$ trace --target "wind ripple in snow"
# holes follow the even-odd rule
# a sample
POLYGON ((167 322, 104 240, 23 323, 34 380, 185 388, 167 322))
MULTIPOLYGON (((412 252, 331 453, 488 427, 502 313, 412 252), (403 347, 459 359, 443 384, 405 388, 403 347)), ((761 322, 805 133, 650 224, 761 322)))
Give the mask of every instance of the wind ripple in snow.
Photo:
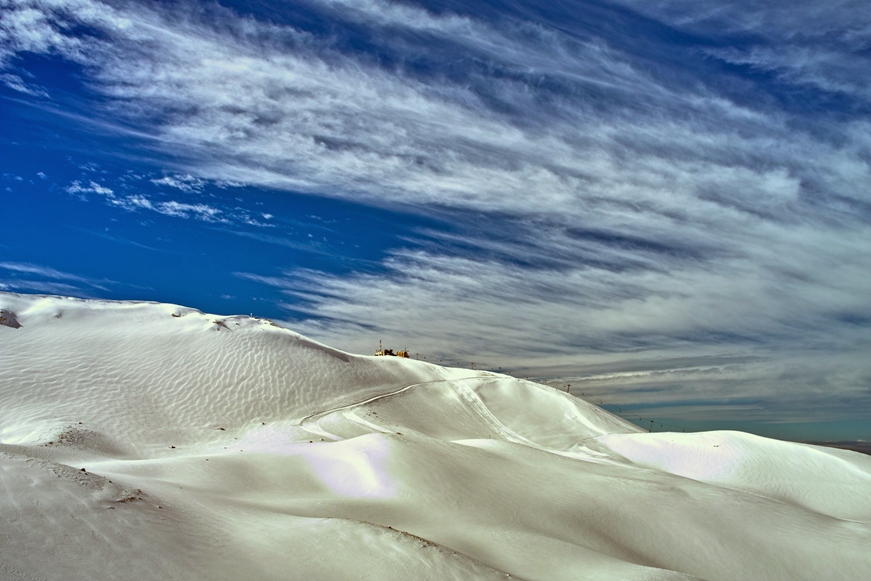
POLYGON ((0 293, 0 309, 16 315, 20 328, 0 327, 0 574, 14 578, 169 579, 388 579, 476 579, 689 581, 863 579, 871 569, 871 460, 858 454, 774 441, 738 433, 648 434, 605 411, 551 388, 490 373, 447 369, 416 361, 348 355, 258 319, 209 315, 181 307, 151 303, 115 303, 0 293))

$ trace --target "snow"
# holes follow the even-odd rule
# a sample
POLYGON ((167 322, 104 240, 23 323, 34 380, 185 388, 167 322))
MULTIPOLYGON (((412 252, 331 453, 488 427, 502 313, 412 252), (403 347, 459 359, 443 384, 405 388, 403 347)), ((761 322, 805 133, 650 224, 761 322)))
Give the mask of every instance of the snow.
POLYGON ((854 452, 777 441, 735 432, 649 434, 601 409, 552 388, 488 372, 443 368, 419 361, 345 354, 261 319, 211 315, 175 305, 100 301, 0 293, 3 324, 0 332, 0 579, 325 579, 732 580, 871 579, 871 458, 854 452))

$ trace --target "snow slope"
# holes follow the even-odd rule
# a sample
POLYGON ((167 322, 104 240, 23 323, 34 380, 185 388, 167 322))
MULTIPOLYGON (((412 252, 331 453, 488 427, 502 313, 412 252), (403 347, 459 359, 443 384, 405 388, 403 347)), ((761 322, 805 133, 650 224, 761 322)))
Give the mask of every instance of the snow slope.
POLYGON ((173 305, 0 294, 0 579, 258 579, 331 579, 726 580, 871 579, 871 458, 857 453, 775 441, 740 433, 648 434, 599 408, 548 387, 485 372, 443 368, 418 361, 357 356, 337 351, 265 321, 246 317, 220 317, 173 305))

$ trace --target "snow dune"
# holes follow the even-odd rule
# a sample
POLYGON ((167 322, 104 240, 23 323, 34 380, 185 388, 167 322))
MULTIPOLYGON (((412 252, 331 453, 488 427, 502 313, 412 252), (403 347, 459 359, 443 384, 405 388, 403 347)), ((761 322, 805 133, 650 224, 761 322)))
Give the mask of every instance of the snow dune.
POLYGON ((358 356, 340 352, 257 318, 214 316, 171 304, 93 301, 0 292, 0 579, 276 579, 323 579, 732 580, 871 579, 871 458, 857 453, 775 441, 736 432, 649 434, 596 407, 551 388, 490 373, 440 367, 418 361, 358 356))

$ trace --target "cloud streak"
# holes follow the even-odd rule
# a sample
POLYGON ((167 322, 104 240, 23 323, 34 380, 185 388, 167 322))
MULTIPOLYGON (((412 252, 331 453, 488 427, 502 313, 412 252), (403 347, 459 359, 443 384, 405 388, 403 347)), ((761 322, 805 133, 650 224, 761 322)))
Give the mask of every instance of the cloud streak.
POLYGON ((175 201, 155 202, 142 195, 131 195, 123 198, 110 200, 110 204, 129 211, 147 210, 178 218, 193 218, 208 222, 214 222, 229 223, 229 221, 221 216, 222 211, 212 206, 200 203, 191 204, 175 201))
MULTIPOLYGON (((133 188, 122 179, 114 189, 89 179, 86 185, 77 179, 64 189, 67 193, 77 196, 84 201, 89 201, 88 195, 97 194, 107 205, 131 212, 149 211, 176 218, 193 219, 206 222, 224 224, 244 224, 261 228, 275 227, 269 221, 273 216, 269 214, 251 212, 239 207, 222 209, 202 202, 185 202, 174 200, 160 200, 136 190, 135 183, 133 188)), ((207 181, 189 176, 166 176, 149 180, 152 184, 162 187, 168 187, 180 190, 185 194, 199 195, 207 185, 207 181)), ((227 182, 217 182, 216 187, 228 187, 227 182)))
MULTIPOLYGON (((639 358, 760 354, 765 361, 656 376, 652 370, 607 384, 639 398, 647 388, 703 397, 702 378, 717 376, 720 397, 743 398, 754 390, 772 399, 785 392, 811 403, 821 384, 863 403, 871 386, 871 374, 861 360, 869 345, 871 273, 871 94, 868 83, 871 10, 862 2, 801 3, 807 10, 742 2, 619 2, 591 4, 570 12, 534 3, 484 16, 399 2, 324 0, 300 3, 299 10, 330 21, 329 33, 288 16, 270 21, 220 8, 182 4, 167 14, 158 5, 77 0, 0 0, 0 78, 26 94, 30 78, 14 68, 24 52, 58 56, 86 67, 103 113, 146 135, 183 170, 151 182, 193 196, 210 180, 327 196, 439 216, 455 227, 451 232, 428 232, 392 251, 377 271, 339 276, 321 272, 243 273, 246 278, 284 290, 298 329, 335 345, 365 352, 374 331, 444 359, 470 352, 497 365, 562 369, 561 376, 580 379, 586 363, 639 358), (799 382, 788 369, 816 362, 799 382)), ((82 181, 69 186, 79 194, 98 194, 119 208, 215 222, 232 219, 228 210, 196 201, 162 201, 82 181)))
POLYGON ((5 290, 32 291, 55 294, 83 296, 87 298, 96 298, 95 291, 108 291, 106 284, 117 284, 116 282, 106 279, 93 279, 62 271, 49 267, 29 263, 11 262, 0 262, 0 270, 12 274, 0 280, 0 286, 5 290))

